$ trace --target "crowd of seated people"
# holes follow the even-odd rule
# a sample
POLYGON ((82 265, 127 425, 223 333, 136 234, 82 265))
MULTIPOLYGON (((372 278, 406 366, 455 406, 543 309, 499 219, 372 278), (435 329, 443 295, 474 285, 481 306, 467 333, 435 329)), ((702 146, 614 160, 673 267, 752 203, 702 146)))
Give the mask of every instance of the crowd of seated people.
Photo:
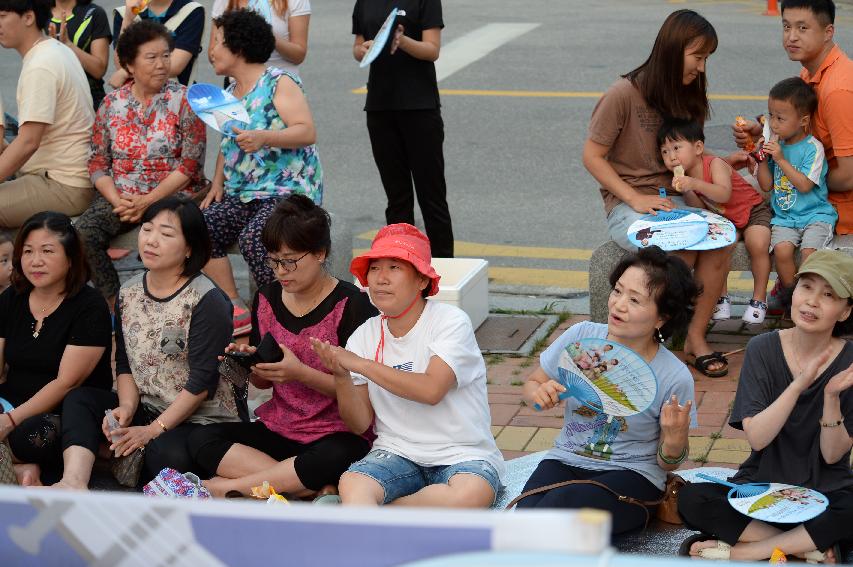
MULTIPOLYGON (((204 178, 205 126, 189 107, 186 94, 203 37, 205 9, 193 0, 129 0, 114 12, 112 34, 102 8, 70 0, 0 0, 1 45, 17 51, 23 61, 18 86, 18 134, 0 153, 0 441, 9 448, 19 484, 86 489, 98 455, 140 459, 139 487, 167 467, 198 473, 213 496, 245 496, 265 481, 293 497, 310 498, 338 491, 343 505, 491 507, 502 490, 506 466, 491 434, 485 367, 469 317, 459 309, 434 300, 441 281, 431 263, 437 244, 408 222, 389 223, 350 267, 366 293, 329 273, 330 217, 321 205, 324 189, 314 122, 297 70, 307 54, 308 1, 272 1, 266 16, 237 1, 215 3, 208 57, 230 92, 246 106, 250 123, 222 138, 211 183, 204 178), (236 355, 254 355, 266 338, 282 351, 279 361, 253 361, 248 380, 273 394, 249 419, 246 388, 224 375, 220 367, 236 355), (144 272, 121 284, 107 252, 112 237, 136 229, 144 272), (249 305, 239 297, 225 249, 237 242, 259 290, 249 305), (117 69, 104 89, 111 40, 117 69), (248 344, 232 337, 249 332, 248 344)), ((645 410, 619 417, 571 396, 565 402, 563 430, 526 484, 521 508, 598 508, 613 512, 615 534, 642 528, 670 472, 686 460, 695 398, 691 371, 662 344, 671 336, 685 334, 685 360, 706 377, 726 376, 729 362, 705 338, 709 320, 729 316, 725 280, 732 248, 667 254, 654 246, 638 251, 626 239, 627 226, 644 214, 689 207, 712 210, 732 220, 751 255, 756 287, 743 319, 761 323, 775 298, 790 312, 793 328, 757 336, 748 345, 730 425, 744 431, 752 452, 734 478, 745 481, 784 482, 821 490, 831 501, 826 513, 788 529, 734 515, 720 490, 701 484, 684 489, 680 509, 686 524, 702 533, 683 545, 683 553, 708 558, 765 559, 778 547, 789 553, 836 560, 853 512, 853 475, 848 465, 853 444, 853 356, 846 341, 853 302, 853 259, 830 248, 853 232, 853 64, 833 41, 835 10, 832 0, 783 0, 782 31, 788 57, 803 64, 800 77, 782 79, 769 90, 764 157, 749 152, 765 129, 750 120, 732 126, 739 152, 717 158, 705 151, 703 127, 709 113, 705 67, 719 40, 712 24, 693 10, 676 10, 664 21, 648 60, 616 81, 594 107, 582 161, 601 188, 610 238, 631 252, 610 275, 607 324, 581 323, 569 328, 546 349, 523 389, 526 402, 550 410, 566 396, 559 369, 562 353, 580 340, 597 339, 628 347, 654 371, 658 391, 645 410), (767 298, 772 253, 779 279, 767 298), (746 166, 756 172, 757 189, 738 171, 746 166)), ((430 65, 440 33, 409 41, 398 28, 391 47, 430 65)), ((440 1, 426 0, 423 27, 440 30, 440 1)), ((369 40, 358 25, 359 56, 369 40)))

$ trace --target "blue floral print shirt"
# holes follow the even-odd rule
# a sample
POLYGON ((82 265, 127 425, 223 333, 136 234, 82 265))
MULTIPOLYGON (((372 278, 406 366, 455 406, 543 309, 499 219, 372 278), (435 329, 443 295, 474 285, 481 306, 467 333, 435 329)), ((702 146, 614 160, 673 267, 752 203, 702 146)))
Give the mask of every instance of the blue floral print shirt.
MULTIPOLYGON (((257 152, 264 161, 264 167, 260 166, 254 155, 242 151, 232 137, 223 136, 221 147, 224 158, 224 187, 227 195, 236 196, 245 203, 261 199, 286 196, 292 193, 300 193, 310 197, 317 205, 322 204, 323 188, 323 174, 318 152, 314 144, 294 149, 263 147, 257 152)), ((249 129, 262 130, 280 130, 287 127, 273 104, 277 84, 282 75, 293 81, 302 88, 301 79, 287 72, 270 66, 261 76, 253 89, 241 99, 250 117, 249 129)), ((234 83, 227 89, 232 92, 234 83)))

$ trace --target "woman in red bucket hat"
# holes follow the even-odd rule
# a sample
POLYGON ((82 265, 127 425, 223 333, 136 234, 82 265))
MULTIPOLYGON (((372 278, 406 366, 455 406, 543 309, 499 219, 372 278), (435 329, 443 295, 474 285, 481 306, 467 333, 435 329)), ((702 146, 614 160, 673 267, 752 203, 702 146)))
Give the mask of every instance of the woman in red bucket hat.
POLYGON ((343 504, 365 505, 398 504, 425 506, 487 507, 493 503, 499 490, 504 469, 502 457, 491 434, 486 385, 486 369, 468 316, 457 307, 426 299, 438 292, 439 276, 432 267, 429 240, 414 226, 402 223, 387 226, 378 232, 368 252, 352 260, 351 271, 369 291, 372 301, 382 314, 365 322, 350 336, 345 349, 314 340, 313 345, 328 369, 334 373, 340 414, 351 430, 358 435, 374 425, 377 438, 369 455, 352 465, 341 478, 339 489, 343 504))

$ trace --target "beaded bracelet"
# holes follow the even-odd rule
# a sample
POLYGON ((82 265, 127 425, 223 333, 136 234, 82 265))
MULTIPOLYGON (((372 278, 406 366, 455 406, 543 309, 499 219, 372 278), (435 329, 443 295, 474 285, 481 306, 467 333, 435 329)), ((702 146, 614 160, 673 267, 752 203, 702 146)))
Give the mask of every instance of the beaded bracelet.
POLYGON ((665 464, 674 465, 682 463, 687 458, 688 454, 688 450, 687 446, 685 446, 680 456, 674 459, 669 457, 665 456, 662 451, 663 447, 663 443, 660 443, 658 451, 658 455, 665 464))
POLYGON ((842 418, 836 421, 832 422, 825 422, 821 421, 820 423, 821 427, 828 428, 832 428, 840 426, 844 422, 844 418, 842 416, 842 418))

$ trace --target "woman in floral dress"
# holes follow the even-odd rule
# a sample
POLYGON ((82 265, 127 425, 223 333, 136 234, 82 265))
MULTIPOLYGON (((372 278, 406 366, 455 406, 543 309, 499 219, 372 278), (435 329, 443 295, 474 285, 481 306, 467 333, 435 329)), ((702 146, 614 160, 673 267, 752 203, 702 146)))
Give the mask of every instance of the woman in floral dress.
POLYGON ((128 27, 118 40, 117 52, 121 65, 133 74, 134 80, 107 95, 97 113, 90 152, 89 174, 98 193, 90 206, 75 224, 85 241, 88 260, 93 270, 93 282, 113 306, 119 287, 119 278, 107 253, 111 238, 137 227, 145 210, 156 201, 178 192, 194 195, 203 187, 203 170, 206 138, 204 125, 191 110, 186 98, 186 88, 168 77, 173 40, 169 31, 161 24, 145 20, 128 27))
POLYGON ((239 10, 226 13, 214 20, 214 39, 210 57, 216 74, 235 78, 229 89, 246 107, 251 120, 245 129, 236 128, 236 137, 223 137, 211 190, 201 205, 213 242, 212 258, 204 270, 229 296, 234 304, 235 336, 251 330, 250 314, 239 297, 225 249, 236 241, 257 285, 261 287, 275 279, 272 271, 265 263, 266 251, 261 241, 262 229, 273 209, 282 198, 294 193, 304 194, 319 205, 322 201, 322 170, 315 145, 316 131, 310 109, 303 94, 300 78, 265 64, 274 48, 275 40, 270 25, 259 15, 250 11, 239 10))

